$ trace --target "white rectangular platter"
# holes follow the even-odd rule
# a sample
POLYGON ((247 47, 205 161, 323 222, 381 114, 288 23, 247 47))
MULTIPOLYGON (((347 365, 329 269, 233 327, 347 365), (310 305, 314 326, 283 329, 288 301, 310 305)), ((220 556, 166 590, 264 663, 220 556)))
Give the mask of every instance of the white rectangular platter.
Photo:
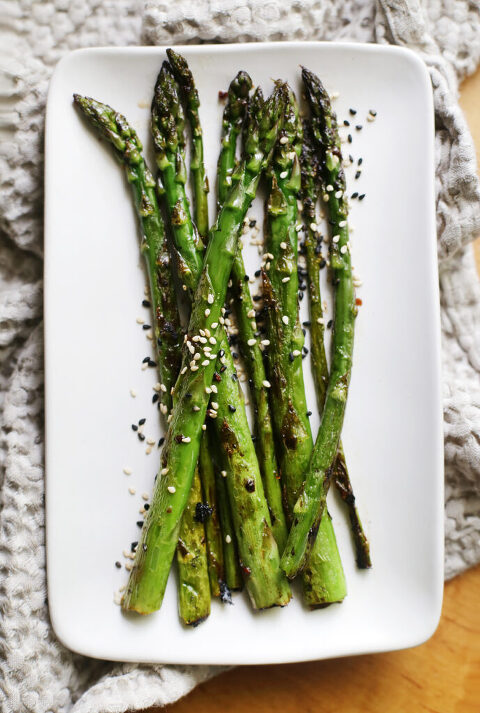
MULTIPOLYGON (((150 319, 143 306, 145 278, 138 245, 138 231, 128 184, 109 147, 99 141, 72 105, 74 91, 97 98, 123 113, 139 132, 152 166, 149 133, 149 105, 156 76, 166 55, 165 48, 88 49, 74 52, 60 62, 52 80, 48 101, 46 139, 45 272, 47 547, 49 605, 53 626, 62 644, 82 654, 111 660, 204 664, 256 664, 289 662, 397 649, 421 643, 434 632, 440 615, 443 585, 443 467, 439 324, 434 205, 433 112, 430 81, 423 63, 410 51, 384 46, 313 42, 179 47, 191 65, 200 94, 212 214, 215 202, 215 177, 223 104, 218 97, 239 69, 247 70, 268 94, 276 77, 288 80, 300 96, 300 64, 317 72, 330 92, 340 92, 334 104, 340 121, 349 120, 343 151, 355 159, 347 174, 349 193, 366 194, 363 201, 351 200, 353 264, 364 285, 357 292, 363 303, 357 319, 354 364, 343 441, 361 515, 372 546, 373 570, 357 571, 345 512, 335 493, 330 493, 329 503, 348 582, 348 595, 344 603, 311 613, 303 607, 299 590, 288 607, 254 614, 244 594, 235 596, 233 607, 214 602, 210 618, 196 629, 185 629, 178 620, 175 575, 171 574, 162 610, 148 617, 125 616, 113 598, 127 578, 122 551, 138 538, 142 493, 150 493, 160 457, 156 446, 149 456, 130 426, 145 416, 145 435, 157 439, 161 435, 158 413, 152 402, 155 369, 141 370, 142 359, 153 352, 136 318, 150 319), (375 122, 365 120, 370 109, 378 111, 375 122), (355 178, 361 156, 361 176, 355 178)), ((319 424, 308 358, 304 363, 314 434, 319 424)), ((258 249, 245 242, 247 270, 251 276, 259 265, 258 249)), ((249 213, 261 220, 262 208, 259 200, 249 213)))

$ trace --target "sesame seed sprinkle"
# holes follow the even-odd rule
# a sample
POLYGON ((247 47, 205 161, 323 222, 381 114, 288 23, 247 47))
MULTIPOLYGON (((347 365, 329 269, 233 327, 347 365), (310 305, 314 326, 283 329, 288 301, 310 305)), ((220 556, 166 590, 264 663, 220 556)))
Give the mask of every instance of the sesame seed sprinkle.
POLYGON ((271 386, 270 382, 267 380, 263 380, 263 382, 262 383, 265 388, 270 388, 271 386))
POLYGON ((132 473, 132 469, 129 467, 124 467, 123 469, 123 473, 126 475, 131 475, 132 473))
POLYGON ((229 544, 232 542, 232 539, 230 535, 228 533, 225 537, 225 541, 228 545, 229 544))
POLYGON ((175 486, 168 486, 167 489, 169 493, 173 494, 177 491, 176 490, 175 486))
POLYGON ((283 317, 282 315, 282 322, 286 325, 288 325, 289 321, 289 320, 288 316, 284 315, 283 317))

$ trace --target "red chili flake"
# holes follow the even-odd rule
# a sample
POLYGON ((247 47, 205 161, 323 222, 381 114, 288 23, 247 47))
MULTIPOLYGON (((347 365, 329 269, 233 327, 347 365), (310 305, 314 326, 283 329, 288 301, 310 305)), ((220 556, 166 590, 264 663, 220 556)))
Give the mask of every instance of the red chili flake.
POLYGON ((360 298, 356 298, 355 303, 357 306, 361 306, 363 303, 362 299, 360 298))
POLYGON ((228 96, 228 92, 226 91, 221 91, 221 89, 218 93, 218 96, 219 100, 225 100, 228 96))

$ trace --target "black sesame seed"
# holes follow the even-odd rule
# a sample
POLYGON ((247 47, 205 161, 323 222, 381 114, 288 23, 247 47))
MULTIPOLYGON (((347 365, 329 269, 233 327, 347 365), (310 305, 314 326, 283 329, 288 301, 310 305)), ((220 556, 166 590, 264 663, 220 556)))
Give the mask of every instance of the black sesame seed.
POLYGON ((347 138, 348 142, 348 143, 352 143, 353 139, 351 134, 348 134, 347 138))
POLYGON ((153 360, 150 359, 148 363, 148 366, 151 367, 156 367, 157 365, 157 363, 153 360))
POLYGON ((349 159, 352 164, 354 161, 354 159, 352 155, 350 153, 349 155, 349 159))
POLYGON ((310 327, 311 325, 311 321, 304 321, 303 324, 304 327, 310 327))
POLYGON ((255 481, 252 479, 247 479, 247 481, 245 483, 245 489, 249 492, 251 493, 255 491, 255 481))
POLYGON ((366 194, 361 194, 358 199, 360 200, 358 201, 362 201, 365 197, 366 194))
POLYGON ((375 110, 371 110, 370 108, 369 113, 370 114, 373 116, 377 116, 377 112, 375 110))
POLYGON ((351 199, 353 199, 357 198, 359 194, 358 192, 354 192, 353 194, 352 192, 351 199))
POLYGON ((321 247, 322 246, 318 245, 314 248, 314 252, 316 255, 320 255, 321 253, 321 247))
POLYGON ((327 323, 327 327, 328 329, 332 328, 333 322, 333 321, 331 318, 327 323))
POLYGON ((138 426, 136 424, 132 424, 131 427, 134 432, 136 432, 138 430, 138 426))
POLYGON ((228 405, 229 411, 232 413, 236 412, 236 408, 233 405, 229 404, 228 405))
POLYGON ((158 442, 158 447, 160 447, 164 444, 165 440, 165 437, 161 437, 158 442))
POLYGON ((144 509, 147 511, 148 511, 150 507, 149 503, 145 503, 144 505, 144 509))
POLYGON ((231 376, 232 380, 234 381, 238 381, 238 377, 236 373, 233 373, 231 376))
POLYGON ((302 347, 302 350, 305 355, 309 353, 308 347, 307 349, 304 345, 304 347, 302 347))
POLYGON ((142 306, 146 307, 147 308, 151 306, 150 300, 144 299, 142 301, 142 306))
POLYGON ((348 126, 346 127, 350 126, 350 122, 348 120, 344 120, 343 122, 344 126, 348 126))
POLYGON ((257 301, 256 302, 261 300, 263 298, 259 295, 255 295, 252 297, 253 301, 257 301))
POLYGON ((363 158, 360 157, 357 162, 358 167, 359 166, 362 165, 363 161, 363 158))
POLYGON ((357 111, 356 109, 351 108, 350 107, 349 112, 352 116, 356 115, 357 111))
POLYGON ((293 362, 295 357, 294 356, 292 352, 289 353, 289 358, 290 362, 293 362))
POLYGON ((359 124, 360 125, 356 125, 355 128, 358 131, 362 130, 363 126, 359 124))
POLYGON ((256 222, 258 222, 254 219, 251 219, 249 223, 249 227, 252 228, 256 226, 256 222))
POLYGON ((136 524, 138 527, 142 528, 144 523, 142 522, 144 521, 137 521, 136 524))
POLYGON ((121 568, 121 563, 118 561, 115 562, 115 567, 119 569, 121 568))
POLYGON ((150 357, 148 356, 146 356, 142 361, 142 363, 148 363, 150 361, 150 357))
POLYGON ((136 548, 138 545, 138 541, 135 541, 131 543, 131 552, 134 552, 136 548))
POLYGON ((326 265, 326 260, 322 258, 319 265, 320 269, 323 269, 326 265))
POLYGON ((147 544, 143 543, 142 546, 143 551, 146 552, 147 550, 147 544))
POLYGON ((146 418, 141 418, 138 422, 139 425, 141 426, 145 424, 146 422, 146 418))
POLYGON ((162 346, 162 342, 161 338, 157 338, 157 344, 160 348, 162 346))
POLYGON ((225 354, 225 351, 222 349, 221 348, 218 354, 221 359, 225 354))
POLYGON ((245 274, 243 279, 244 279, 245 282, 248 282, 249 280, 249 275, 247 274, 245 274))
POLYGON ((307 417, 309 417, 313 414, 312 413, 311 411, 307 411, 306 414, 307 417))
POLYGON ((255 270, 254 276, 258 278, 260 276, 261 272, 261 270, 257 270, 256 272, 255 270))
POLYGON ((303 300, 304 295, 303 292, 300 291, 298 294, 298 297, 299 301, 303 300))
POLYGON ((139 439, 139 440, 143 442, 145 439, 145 435, 143 433, 139 433, 137 434, 139 439))
POLYGON ((151 329, 151 325, 147 324, 143 324, 142 327, 143 330, 147 330, 151 329))
POLYGON ((355 174, 355 179, 358 179, 360 177, 361 173, 361 172, 359 169, 355 174))
POLYGON ((235 352, 232 352, 232 356, 234 360, 237 360, 239 358, 239 354, 235 352))
POLYGON ((160 394, 156 393, 152 396, 152 403, 154 404, 158 401, 159 397, 159 395, 160 394))

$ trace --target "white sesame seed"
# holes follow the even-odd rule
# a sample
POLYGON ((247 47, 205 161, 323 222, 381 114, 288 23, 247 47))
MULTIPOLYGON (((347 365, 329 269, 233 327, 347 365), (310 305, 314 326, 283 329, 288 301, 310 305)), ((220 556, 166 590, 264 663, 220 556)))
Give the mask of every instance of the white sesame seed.
POLYGON ((131 390, 130 388, 130 393, 131 397, 135 398, 137 395, 137 391, 132 388, 131 390))
POLYGON ((199 361, 201 358, 201 354, 197 352, 194 356, 193 359, 194 362, 199 361))
POLYGON ((214 329, 216 329, 218 327, 218 323, 216 322, 215 322, 211 324, 211 328, 214 329))
POLYGON ((202 424, 202 427, 201 427, 204 432, 206 429, 206 425, 204 424, 202 424))
POLYGON ((290 281, 290 277, 286 277, 282 278, 282 283, 286 283, 290 281))
POLYGON ((225 542, 228 544, 230 544, 232 540, 231 536, 227 534, 225 537, 225 542))
POLYGON ((169 469, 168 467, 165 467, 161 469, 161 475, 165 475, 167 474, 169 469))
POLYGON ((270 388, 271 386, 270 382, 267 380, 263 380, 263 382, 262 383, 265 388, 270 388))
POLYGON ((213 393, 217 393, 218 391, 217 386, 213 384, 212 384, 210 388, 213 393))
POLYGON ((131 571, 133 567, 132 563, 129 562, 125 564, 125 568, 127 571, 131 571))
POLYGON ((167 389, 165 385, 163 384, 161 384, 160 386, 161 392, 162 390, 165 394, 167 391, 167 389))
POLYGON ((146 455, 147 455, 151 454, 152 450, 152 446, 148 446, 145 451, 146 455))
POLYGON ((310 225, 310 227, 312 231, 316 231, 317 229, 317 224, 314 222, 313 221, 310 225))
POLYGON ((204 336, 203 336, 199 338, 200 343, 202 344, 206 344, 207 342, 207 338, 204 336))
POLYGON ((138 317, 137 316, 136 321, 139 325, 143 325, 145 322, 145 321, 142 317, 138 317))
POLYGON ((207 298, 207 302, 210 304, 213 304, 214 300, 214 295, 210 293, 207 298))
POLYGON ((321 325, 323 325, 325 323, 323 318, 322 317, 318 317, 320 318, 317 318, 317 323, 321 325))
POLYGON ((338 224, 340 228, 345 227, 347 225, 347 221, 345 220, 343 220, 338 223, 338 224))
POLYGON ((187 343, 187 347, 190 353, 193 354, 195 353, 195 348, 192 343, 187 343))
POLYGON ((175 486, 168 486, 167 488, 168 492, 172 494, 176 492, 176 490, 175 486))
POLYGON ((198 366, 194 364, 195 365, 191 365, 190 368, 191 371, 197 371, 199 367, 198 366))
POLYGON ((270 269, 271 265, 270 261, 269 263, 268 261, 265 265, 265 269, 268 271, 270 269))
POLYGON ((226 476, 227 478, 227 472, 226 470, 222 470, 221 472, 221 476, 225 478, 226 476))
POLYGON ((293 356, 296 357, 300 356, 301 354, 302 353, 298 350, 293 350, 292 353, 293 356))
POLYGON ((371 114, 368 114, 367 117, 367 121, 371 122, 375 121, 375 117, 371 114))
POLYGON ((124 467, 123 469, 123 473, 126 475, 131 475, 132 473, 132 469, 129 467, 124 467))
POLYGON ((335 194, 335 197, 338 199, 342 197, 343 196, 343 192, 342 190, 338 190, 335 194))
POLYGON ((203 366, 208 366, 210 362, 209 361, 207 358, 206 360, 202 361, 201 364, 203 366))
POLYGON ((211 405, 211 406, 214 410, 218 410, 219 406, 217 402, 213 402, 212 400, 211 405))
POLYGON ((337 91, 334 91, 330 93, 330 98, 333 100, 338 99, 340 95, 341 94, 337 91))
POLYGON ((183 291, 187 291, 187 289, 188 289, 186 284, 183 284, 182 287, 183 291))
POLYGON ((330 184, 326 186, 326 191, 328 192, 332 192, 334 189, 332 185, 330 184))
POLYGON ((347 245, 344 245, 340 247, 340 252, 341 254, 345 254, 346 253, 348 249, 347 245))
POLYGON ((205 393, 210 394, 211 392, 211 387, 206 387, 205 389, 205 393))
POLYGON ((247 312, 247 317, 251 319, 253 319, 255 317, 255 313, 254 309, 250 309, 248 313, 247 312))
POLYGON ((216 338, 211 336, 210 338, 209 336, 209 340, 210 344, 215 345, 217 342, 216 338))
POLYGON ((253 346, 257 343, 256 340, 257 339, 252 338, 247 341, 248 346, 253 346))
POLYGON ((149 499, 149 494, 147 492, 143 492, 141 496, 143 500, 148 501, 149 499))
POLYGON ((204 313, 206 318, 207 317, 210 315, 210 309, 206 308, 204 313))
POLYGON ((183 437, 182 442, 185 443, 190 443, 191 441, 191 437, 187 436, 185 437, 183 437))
POLYGON ((287 136, 283 136, 279 139, 279 143, 283 145, 286 145, 284 144, 288 143, 288 138, 287 136))
POLYGON ((301 224, 297 224, 295 228, 295 230, 297 233, 301 232, 301 231, 303 227, 303 225, 301 224))
POLYGON ((130 494, 134 495, 136 493, 136 489, 132 487, 131 487, 128 489, 130 494))
POLYGON ((326 192, 324 195, 323 193, 323 200, 324 202, 328 202, 329 200, 329 196, 326 192))
POLYGON ((156 441, 156 439, 151 438, 147 438, 146 441, 147 444, 150 445, 155 445, 156 441))
POLYGON ((158 382, 152 387, 154 391, 159 392, 161 390, 161 386, 160 382, 158 382))
POLYGON ((283 241, 280 244, 280 248, 284 250, 287 248, 287 243, 283 241))
POLYGON ((283 317, 282 315, 282 322, 286 325, 288 325, 289 321, 289 320, 288 316, 284 315, 283 317))
POLYGON ((217 417, 217 412, 212 410, 209 410, 208 415, 213 419, 217 417))
POLYGON ((288 171, 282 171, 279 175, 280 179, 284 179, 287 178, 288 175, 288 171))
POLYGON ((209 354, 208 356, 210 360, 213 360, 217 358, 217 355, 215 354, 209 354))
POLYGON ((264 346, 269 346, 270 344, 270 340, 266 339, 262 340, 261 339, 261 344, 264 346))
POLYGON ((167 405, 163 403, 161 403, 159 408, 160 408, 161 413, 165 415, 168 411, 167 405))
POLYGON ((200 407, 198 405, 194 405, 192 409, 194 413, 195 412, 199 412, 200 411, 200 407))
POLYGON ((340 239, 340 236, 339 235, 335 235, 334 237, 333 235, 332 242, 334 243, 338 243, 340 239))

